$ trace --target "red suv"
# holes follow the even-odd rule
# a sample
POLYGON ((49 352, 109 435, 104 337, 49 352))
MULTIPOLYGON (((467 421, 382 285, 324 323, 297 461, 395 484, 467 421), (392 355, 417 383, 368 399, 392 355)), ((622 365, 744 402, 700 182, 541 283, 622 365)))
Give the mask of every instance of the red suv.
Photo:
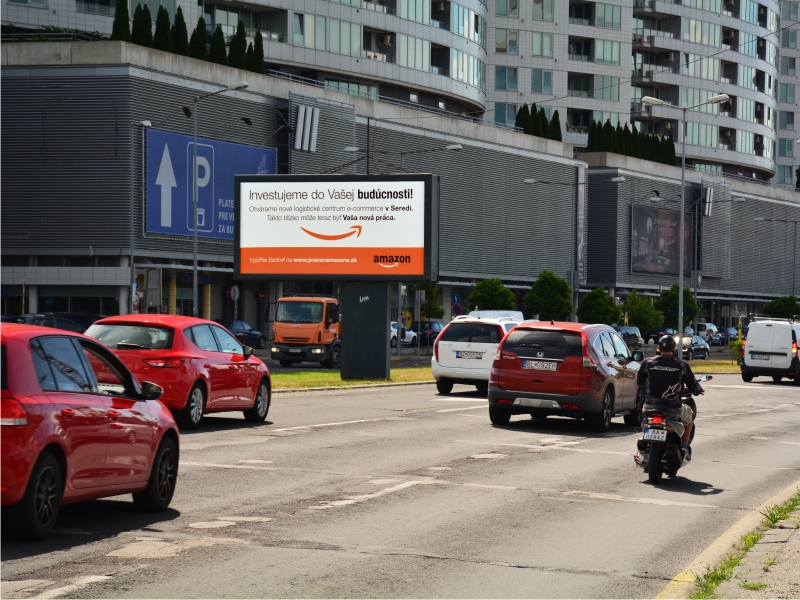
POLYGON ((243 410, 246 420, 253 422, 265 421, 271 402, 271 388, 269 372, 265 364, 253 354, 253 349, 242 345, 230 332, 215 322, 197 318, 174 315, 144 314, 111 317, 99 320, 87 330, 86 335, 97 339, 113 350, 137 378, 153 381, 165 389, 161 401, 172 410, 182 428, 197 429, 206 413, 243 410))
POLYGON ((2 484, 1 488, 3 527, 22 539, 37 540, 46 537, 56 523, 61 504, 131 493, 137 506, 146 510, 164 511, 171 502, 177 477, 179 434, 172 415, 158 400, 162 390, 152 383, 139 384, 116 356, 95 340, 69 332, 24 324, 3 324, 0 423, 2 427, 2 484))
POLYGON ((640 362, 645 358, 641 351, 631 352, 617 332, 609 326, 552 321, 548 323, 535 322, 518 324, 503 340, 494 359, 489 382, 489 414, 493 424, 507 424, 512 415, 529 414, 534 418, 543 418, 552 415, 586 419, 595 431, 604 432, 609 430, 612 417, 624 415, 626 425, 640 425, 642 401, 636 382, 640 362))

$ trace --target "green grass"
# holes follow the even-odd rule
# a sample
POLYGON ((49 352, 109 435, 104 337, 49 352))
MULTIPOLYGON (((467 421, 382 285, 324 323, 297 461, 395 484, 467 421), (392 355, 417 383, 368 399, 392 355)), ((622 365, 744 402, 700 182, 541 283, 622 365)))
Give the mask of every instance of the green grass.
POLYGON ((762 570, 765 572, 769 572, 771 566, 775 565, 777 563, 777 559, 771 558, 773 559, 769 559, 763 563, 762 570))
POLYGON ((305 371, 272 373, 272 382, 274 390, 291 389, 300 389, 316 387, 325 387, 338 388, 356 385, 388 383, 407 383, 433 381, 431 369, 428 365, 423 367, 393 368, 390 373, 391 379, 355 379, 343 380, 339 372, 333 371, 305 371))
POLYGON ((760 582, 750 582, 746 583, 739 583, 739 587, 750 590, 760 590, 766 588, 767 584, 760 582))
POLYGON ((693 371, 696 374, 710 373, 715 374, 737 374, 741 372, 738 364, 730 360, 714 359, 713 358, 708 360, 696 359, 688 361, 693 371))

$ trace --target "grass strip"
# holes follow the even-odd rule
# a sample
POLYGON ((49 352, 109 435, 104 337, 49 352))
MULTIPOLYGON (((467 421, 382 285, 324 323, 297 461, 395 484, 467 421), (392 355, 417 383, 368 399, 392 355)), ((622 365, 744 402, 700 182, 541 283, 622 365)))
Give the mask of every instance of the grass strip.
POLYGON ((763 538, 765 531, 772 528, 780 521, 788 517, 790 513, 800 508, 800 490, 794 496, 781 505, 775 505, 760 513, 764 516, 761 524, 753 531, 741 537, 739 543, 734 546, 734 552, 726 556, 714 567, 706 566, 706 572, 702 575, 695 573, 695 590, 688 598, 693 599, 719 598, 715 591, 720 584, 731 579, 734 571, 752 547, 763 538))
POLYGON ((273 373, 271 378, 274 390, 287 389, 299 389, 321 387, 341 388, 355 385, 389 383, 408 383, 433 381, 431 369, 428 365, 421 367, 393 368, 390 373, 391 379, 353 379, 343 380, 339 372, 335 371, 305 371, 273 373))
POLYGON ((738 364, 730 360, 726 360, 710 359, 708 360, 696 359, 689 361, 689 363, 694 373, 699 374, 707 373, 720 374, 738 374, 741 372, 738 364))

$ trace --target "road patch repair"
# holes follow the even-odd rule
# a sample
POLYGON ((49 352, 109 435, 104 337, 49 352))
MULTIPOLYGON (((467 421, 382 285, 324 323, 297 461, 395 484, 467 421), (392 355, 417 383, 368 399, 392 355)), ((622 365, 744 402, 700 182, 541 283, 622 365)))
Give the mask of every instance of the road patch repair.
POLYGON ((107 556, 123 558, 140 559, 154 559, 172 557, 192 548, 203 547, 211 547, 217 545, 248 545, 250 541, 231 538, 221 538, 201 537, 173 540, 152 536, 137 537, 135 541, 107 554, 107 556))

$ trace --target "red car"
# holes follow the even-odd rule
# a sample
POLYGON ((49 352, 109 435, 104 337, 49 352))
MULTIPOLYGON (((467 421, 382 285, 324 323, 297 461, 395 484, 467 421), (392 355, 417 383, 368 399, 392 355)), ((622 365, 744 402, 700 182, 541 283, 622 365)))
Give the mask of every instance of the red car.
POLYGON ((162 403, 172 410, 181 427, 195 430, 200 424, 204 414, 218 412, 242 410, 247 421, 260 422, 265 420, 271 403, 271 387, 269 371, 265 364, 253 354, 253 349, 242 345, 230 332, 215 322, 198 318, 174 315, 144 314, 111 317, 99 320, 87 330, 86 335, 97 339, 113 350, 139 380, 147 379, 156 383, 163 388, 162 403))
POLYGON ((554 415, 585 419, 595 431, 604 432, 609 430, 613 416, 624 416, 626 425, 636 426, 640 424, 643 401, 635 381, 644 353, 637 350, 632 353, 618 333, 609 326, 552 321, 523 323, 516 326, 503 340, 494 359, 489 382, 489 416, 493 424, 507 424, 512 415, 529 414, 535 419, 554 415))
POLYGON ((3 525, 20 538, 31 540, 44 539, 54 526, 61 504, 131 493, 137 506, 147 510, 164 511, 171 502, 177 478, 179 435, 172 415, 158 400, 162 390, 153 383, 139 384, 124 365, 111 351, 92 339, 79 334, 31 325, 4 324, 0 333, 2 344, 2 394, 0 400, 0 424, 2 428, 2 479, 0 483, 3 525))

